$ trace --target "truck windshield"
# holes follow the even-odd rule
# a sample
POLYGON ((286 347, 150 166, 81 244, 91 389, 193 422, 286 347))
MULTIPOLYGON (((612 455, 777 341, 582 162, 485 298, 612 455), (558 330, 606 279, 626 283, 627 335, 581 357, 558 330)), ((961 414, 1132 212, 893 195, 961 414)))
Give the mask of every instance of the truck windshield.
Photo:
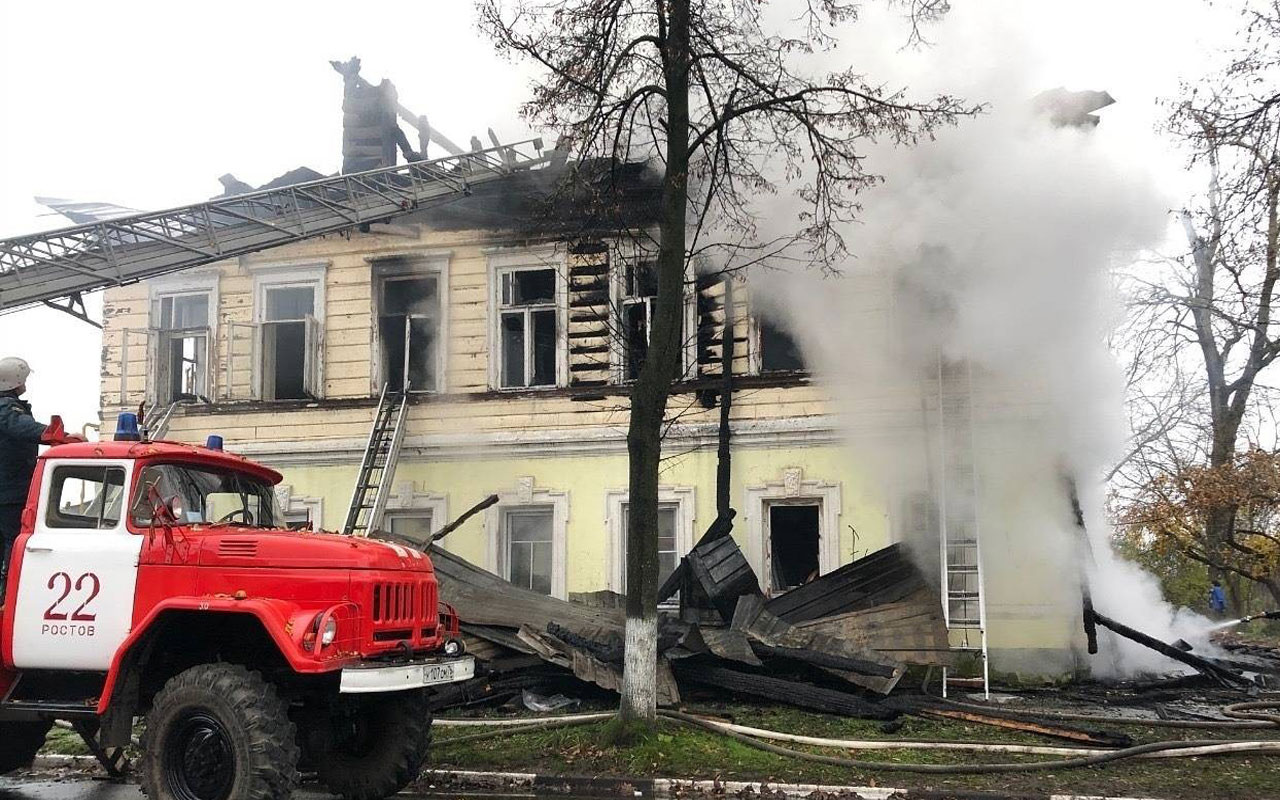
POLYGON ((152 486, 180 524, 211 524, 218 523, 269 528, 279 525, 283 519, 277 508, 275 494, 270 484, 241 473, 211 469, 182 464, 149 465, 142 471, 132 509, 134 525, 147 526, 151 524, 154 505, 152 486))

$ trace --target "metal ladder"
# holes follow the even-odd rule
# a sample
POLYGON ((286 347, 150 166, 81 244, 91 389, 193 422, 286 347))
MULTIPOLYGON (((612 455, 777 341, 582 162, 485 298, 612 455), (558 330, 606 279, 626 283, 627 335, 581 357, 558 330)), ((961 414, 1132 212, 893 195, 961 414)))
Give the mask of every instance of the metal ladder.
POLYGON ((366 536, 380 525, 395 473, 400 448, 403 438, 408 409, 408 383, 402 392, 391 392, 384 382, 366 449, 362 460, 342 534, 366 536))
POLYGON ((475 185, 551 163, 552 155, 543 153, 540 138, 425 161, 324 178, 313 181, 231 196, 162 211, 131 215, 51 231, 0 240, 0 313, 105 287, 121 285, 376 222, 466 196, 475 185))
POLYGON ((153 441, 163 440, 176 411, 179 401, 173 401, 162 407, 156 403, 148 404, 143 413, 143 420, 147 433, 147 438, 153 441))
MULTIPOLYGON (((944 616, 953 650, 978 654, 982 664, 982 685, 984 697, 989 698, 989 666, 987 644, 987 624, 978 515, 978 481, 974 457, 975 443, 972 402, 972 369, 968 362, 947 361, 939 356, 937 371, 938 432, 941 467, 939 486, 941 581, 944 616)), ((948 671, 943 667, 942 693, 946 698, 949 681, 948 671)))

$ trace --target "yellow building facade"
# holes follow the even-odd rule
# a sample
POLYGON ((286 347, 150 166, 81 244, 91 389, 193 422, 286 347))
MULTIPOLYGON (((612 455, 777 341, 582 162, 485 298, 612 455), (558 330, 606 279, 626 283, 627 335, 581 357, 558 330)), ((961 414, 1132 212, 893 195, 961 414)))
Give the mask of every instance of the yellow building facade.
MULTIPOLYGON (((211 432, 223 436, 228 449, 267 463, 285 474, 278 496, 291 521, 333 531, 342 528, 380 392, 409 378, 413 399, 383 528, 421 538, 492 493, 500 502, 443 540, 445 548, 516 582, 562 597, 605 589, 623 591, 627 472, 627 385, 648 333, 645 258, 630 245, 607 241, 574 242, 458 228, 443 231, 411 214, 389 227, 326 237, 105 291, 101 409, 108 429, 118 412, 177 403, 165 438, 202 443, 211 432)), ((829 396, 799 365, 786 333, 754 308, 749 288, 691 278, 687 295, 686 379, 671 399, 661 478, 663 564, 670 568, 714 519, 719 372, 718 336, 729 308, 735 332, 731 501, 737 512, 734 534, 768 591, 778 591, 908 537, 916 520, 849 440, 829 396)), ((1071 668, 1077 636, 1071 615, 1027 603, 1027 593, 1061 567, 1025 561, 988 590, 993 665, 1050 664, 1052 670, 1071 668)), ((893 414, 918 412, 918 399, 886 393, 882 408, 866 408, 866 425, 893 439, 893 414)), ((1007 534, 1000 507, 983 511, 994 542, 1007 534)), ((1017 550, 998 546, 985 557, 998 562, 1017 550)))

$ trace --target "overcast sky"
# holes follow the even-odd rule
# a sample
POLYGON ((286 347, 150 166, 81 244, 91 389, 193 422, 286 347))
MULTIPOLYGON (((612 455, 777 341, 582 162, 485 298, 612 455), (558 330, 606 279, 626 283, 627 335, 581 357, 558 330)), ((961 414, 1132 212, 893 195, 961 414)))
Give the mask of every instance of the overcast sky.
MULTIPOLYGON (((471 2, 452 0, 424 2, 240 2, 205 4, 44 0, 40 2, 0 2, 0 237, 63 226, 33 201, 35 195, 104 201, 148 211, 198 201, 221 192, 217 177, 228 172, 256 186, 302 164, 329 174, 340 166, 341 80, 327 61, 360 55, 367 79, 392 78, 403 102, 461 145, 491 126, 505 141, 531 135, 516 113, 527 93, 528 73, 498 58, 475 30, 471 2)), ((1132 152, 1135 166, 1153 170, 1176 191, 1190 191, 1179 157, 1152 129, 1159 117, 1157 100, 1176 93, 1179 79, 1195 77, 1224 43, 1235 22, 1228 4, 1189 0, 953 0, 954 19, 930 31, 941 48, 970 63, 949 64, 942 75, 1011 70, 1028 77, 1032 85, 1109 90, 1119 102, 1104 113, 1104 127, 1132 152), (948 37, 983 38, 982 47, 947 47, 948 37)), ((0 355, 22 355, 36 368, 29 392, 39 417, 61 412, 71 429, 97 419, 100 338, 96 329, 47 309, 0 316, 0 355)), ((876 79, 893 84, 896 76, 878 68, 876 79)), ((885 25, 886 36, 899 36, 901 29, 885 25)))

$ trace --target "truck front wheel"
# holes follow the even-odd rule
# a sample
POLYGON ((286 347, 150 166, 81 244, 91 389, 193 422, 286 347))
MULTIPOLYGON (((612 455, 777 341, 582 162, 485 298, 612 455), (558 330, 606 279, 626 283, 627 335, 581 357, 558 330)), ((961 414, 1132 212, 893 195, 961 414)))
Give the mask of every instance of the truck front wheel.
POLYGON ((320 782, 331 791, 348 800, 380 800, 401 790, 418 777, 430 746, 432 720, 425 690, 343 697, 321 715, 308 715, 312 718, 323 717, 314 727, 308 726, 307 750, 320 782))
POLYGON ((0 774, 6 774, 14 770, 30 766, 39 750, 43 745, 53 723, 41 721, 11 722, 0 723, 0 774))
POLYGON ((170 679, 155 697, 147 717, 138 778, 145 794, 154 800, 286 800, 296 785, 298 750, 287 707, 260 674, 232 664, 209 664, 191 668, 170 679))

